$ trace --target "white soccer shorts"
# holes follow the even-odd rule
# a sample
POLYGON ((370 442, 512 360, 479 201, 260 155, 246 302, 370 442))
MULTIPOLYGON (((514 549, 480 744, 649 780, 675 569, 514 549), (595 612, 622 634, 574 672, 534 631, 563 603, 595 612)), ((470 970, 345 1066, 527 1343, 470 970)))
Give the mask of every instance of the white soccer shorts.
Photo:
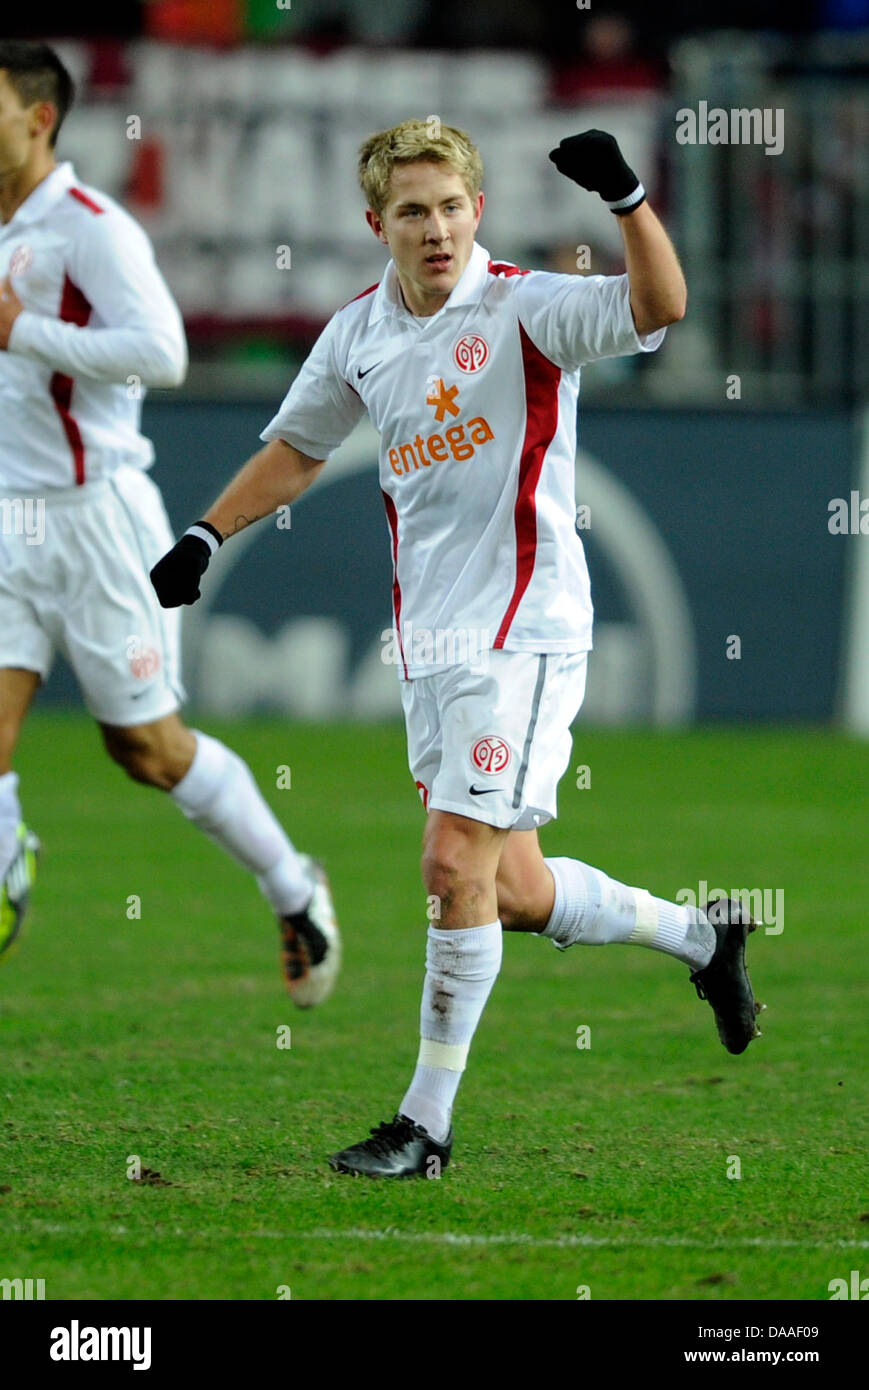
POLYGON ((588 652, 545 654, 490 650, 482 662, 457 664, 432 675, 400 683, 407 733, 409 766, 425 808, 449 811, 505 829, 526 830, 541 826, 557 815, 557 786, 570 760, 572 741, 570 726, 583 703, 588 652))
POLYGON ((142 470, 125 464, 109 477, 46 494, 43 540, 29 544, 35 534, 8 534, 16 528, 6 524, 0 537, 0 666, 29 669, 47 678, 57 649, 64 653, 78 679, 88 711, 101 723, 126 727, 151 722, 176 710, 185 697, 180 681, 180 610, 162 610, 149 579, 149 569, 175 543, 159 490, 142 470))

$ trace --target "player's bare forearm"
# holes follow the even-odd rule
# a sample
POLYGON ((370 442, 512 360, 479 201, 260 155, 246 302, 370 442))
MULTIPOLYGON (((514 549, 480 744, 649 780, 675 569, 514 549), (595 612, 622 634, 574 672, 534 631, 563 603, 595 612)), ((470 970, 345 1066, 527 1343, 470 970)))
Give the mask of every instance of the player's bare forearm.
POLYGON ((279 506, 291 504, 318 476, 325 461, 311 458, 283 441, 275 440, 270 442, 246 463, 202 519, 216 528, 225 540, 256 521, 275 512, 279 506))
POLYGON ((664 227, 646 200, 633 211, 618 218, 625 249, 626 266, 630 287, 630 303, 638 335, 644 335, 682 319, 685 314, 687 302, 687 287, 675 249, 664 227))

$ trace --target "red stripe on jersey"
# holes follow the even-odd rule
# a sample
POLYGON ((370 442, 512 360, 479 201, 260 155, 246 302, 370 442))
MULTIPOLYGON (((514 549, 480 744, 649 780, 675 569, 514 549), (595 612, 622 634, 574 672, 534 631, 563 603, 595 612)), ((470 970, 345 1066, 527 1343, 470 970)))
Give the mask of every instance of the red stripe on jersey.
POLYGON ((401 591, 397 573, 398 533, 398 523, 397 512, 393 499, 381 488, 392 538, 393 564, 394 577, 393 584, 393 604, 394 618, 404 672, 405 679, 409 678, 404 654, 400 623, 401 607, 401 591))
POLYGON ((379 282, 377 282, 367 288, 341 306, 341 309, 374 292, 378 287, 379 282))
MULTIPOLYGON (((70 409, 74 384, 74 378, 56 371, 51 378, 49 389, 73 456, 76 486, 85 482, 85 451, 79 427, 70 409)), ((71 322, 83 328, 89 320, 92 307, 82 291, 65 275, 59 316, 62 322, 71 322)))
POLYGON ((86 326, 92 311, 92 306, 82 291, 66 275, 63 286, 59 316, 62 321, 73 323, 80 327, 86 326))
POLYGON ((502 648, 517 608, 531 579, 535 563, 537 538, 536 517, 536 490, 546 452, 554 436, 558 421, 558 391, 562 371, 540 352, 519 324, 522 354, 526 407, 526 427, 519 467, 519 479, 514 514, 516 542, 516 578, 512 596, 492 647, 502 648))
POLYGON ((71 187, 66 191, 72 196, 89 209, 96 214, 102 214, 105 210, 80 189, 75 187, 71 187))
POLYGON ((489 260, 487 268, 489 272, 495 275, 502 275, 506 276, 519 275, 526 275, 531 272, 526 269, 521 269, 514 264, 489 260))

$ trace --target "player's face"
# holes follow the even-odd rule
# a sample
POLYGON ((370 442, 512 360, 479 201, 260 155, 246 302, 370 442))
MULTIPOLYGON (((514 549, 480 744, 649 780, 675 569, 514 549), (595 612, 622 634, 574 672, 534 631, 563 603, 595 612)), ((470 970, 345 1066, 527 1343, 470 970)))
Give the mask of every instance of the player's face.
POLYGON ((28 108, 23 106, 17 92, 8 80, 6 70, 0 70, 0 178, 19 170, 26 162, 30 152, 30 142, 28 108))
POLYGON ((467 266, 484 202, 482 191, 473 201, 460 175, 444 163, 423 160, 394 167, 391 177, 389 198, 381 218, 369 208, 366 216, 378 239, 389 246, 408 308, 415 314, 431 315, 441 308, 467 266))

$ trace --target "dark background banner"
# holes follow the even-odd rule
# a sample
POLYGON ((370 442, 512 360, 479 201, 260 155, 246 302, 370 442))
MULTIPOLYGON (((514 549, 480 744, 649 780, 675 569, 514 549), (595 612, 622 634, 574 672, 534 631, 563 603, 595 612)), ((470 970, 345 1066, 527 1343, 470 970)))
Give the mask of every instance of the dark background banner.
MULTIPOLYGON (((681 719, 772 718, 826 720, 836 713, 843 640, 847 540, 828 530, 830 500, 847 496, 856 474, 856 430, 848 412, 649 411, 584 408, 580 413, 577 503, 584 504, 584 459, 600 482, 620 484, 643 514, 688 608, 690 632, 677 659, 653 653, 624 572, 636 560, 647 606, 658 609, 666 631, 679 626, 662 599, 657 570, 646 570, 634 527, 634 509, 624 510, 617 487, 603 515, 595 502, 583 534, 592 575, 596 649, 584 717, 608 722, 661 721, 648 694, 669 659, 684 663, 686 692, 681 719)), ((395 672, 376 660, 383 630, 391 624, 391 570, 387 531, 371 446, 352 473, 326 469, 312 492, 293 508, 289 530, 262 522, 247 538, 224 547, 228 569, 213 590, 210 609, 187 614, 187 688, 196 707, 230 715, 272 708, 309 717, 383 717, 399 711, 395 672)), ((144 424, 158 451, 153 472, 177 532, 201 513, 244 459, 259 447, 259 436, 276 403, 182 402, 153 399, 146 404, 144 424)), ((59 658, 42 700, 76 700, 75 682, 59 658)))

